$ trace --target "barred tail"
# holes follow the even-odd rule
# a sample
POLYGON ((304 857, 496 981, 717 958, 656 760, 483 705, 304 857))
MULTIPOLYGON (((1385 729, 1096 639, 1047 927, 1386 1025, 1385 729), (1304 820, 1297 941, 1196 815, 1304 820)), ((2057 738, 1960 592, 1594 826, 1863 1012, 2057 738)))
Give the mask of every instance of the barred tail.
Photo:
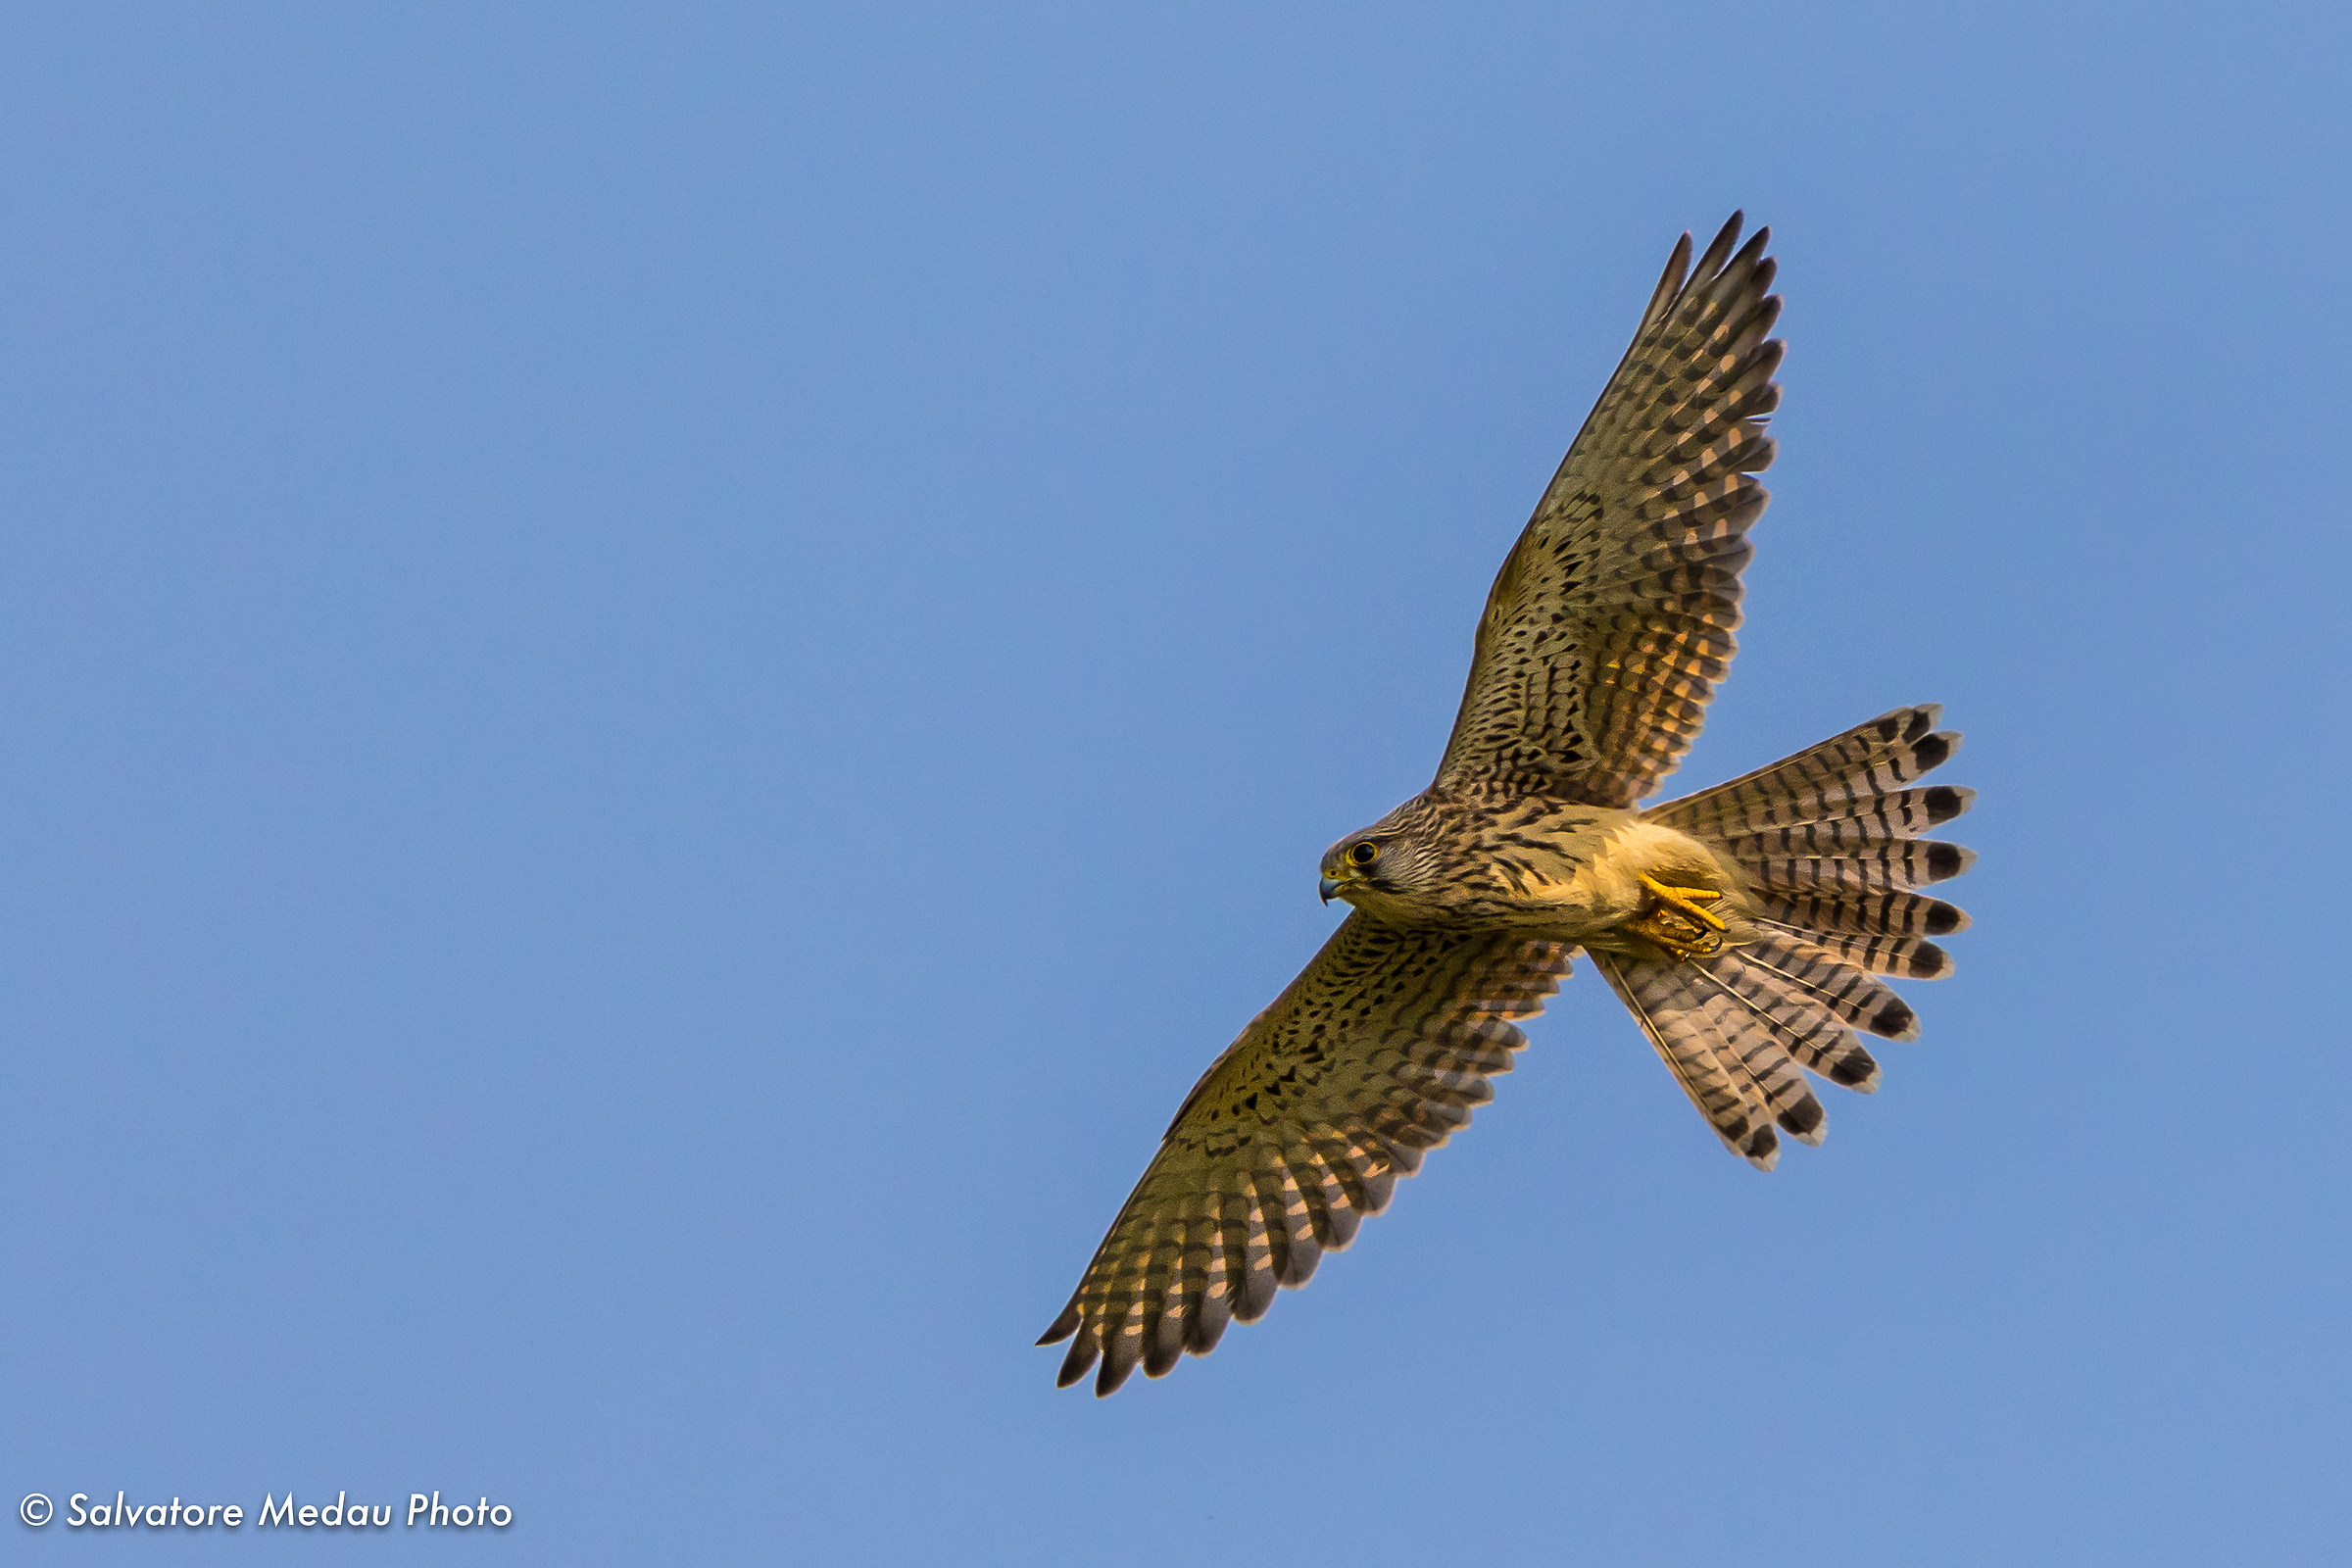
POLYGON ((1595 953, 1594 958, 1699 1109, 1733 1151, 1767 1170, 1778 1157, 1777 1127, 1807 1143, 1819 1143, 1826 1119, 1800 1067, 1866 1094, 1878 1086, 1880 1067, 1855 1031, 1901 1041, 1917 1037, 1917 1016, 1877 975, 1931 979, 1951 973, 1950 957, 1932 939, 1966 927, 1962 910, 1914 890, 1961 874, 1974 860, 1971 851, 1917 835, 1966 811, 1974 791, 1914 783, 1959 749, 1957 733, 1934 731, 1938 708, 1900 709, 1775 764, 1643 813, 1714 846, 1750 878, 1752 937, 1709 958, 1665 963, 1595 953))

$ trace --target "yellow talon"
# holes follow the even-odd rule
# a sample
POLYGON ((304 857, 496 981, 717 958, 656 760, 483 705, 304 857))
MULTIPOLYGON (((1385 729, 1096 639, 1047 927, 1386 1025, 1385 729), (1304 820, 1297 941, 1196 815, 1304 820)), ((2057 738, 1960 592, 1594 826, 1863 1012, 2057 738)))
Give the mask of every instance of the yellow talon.
POLYGON ((1703 906, 1723 899, 1721 890, 1669 886, 1643 873, 1639 880, 1659 904, 1635 922, 1642 934, 1680 959, 1712 956, 1722 950, 1727 923, 1703 906))
POLYGON ((1642 885, 1663 904, 1675 908, 1703 925, 1719 933, 1727 931, 1730 927, 1721 919, 1699 905, 1717 901, 1724 897, 1721 891, 1712 889, 1676 887, 1663 884, 1645 874, 1640 878, 1642 885))

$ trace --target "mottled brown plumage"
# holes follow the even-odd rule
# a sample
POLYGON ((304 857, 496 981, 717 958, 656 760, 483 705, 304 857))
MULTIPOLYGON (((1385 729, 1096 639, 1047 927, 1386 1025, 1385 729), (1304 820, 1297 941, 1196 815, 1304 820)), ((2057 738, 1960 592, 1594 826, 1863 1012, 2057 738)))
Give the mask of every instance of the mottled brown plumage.
POLYGON ((1827 1122, 1807 1073, 1868 1093, 1881 1070, 1855 1032, 1910 1040, 1916 1016, 1878 977, 1938 978, 1950 960, 1931 939, 1963 927, 1961 911, 1914 890, 1966 870, 1969 852, 1918 836, 1967 809, 1970 791, 1915 783, 1957 747, 1931 708, 1901 709, 1752 774, 1646 811, 1635 808, 1687 754, 1734 650, 1748 528, 1763 512, 1779 344, 1765 229, 1740 248, 1737 214, 1692 268, 1689 235, 1677 245, 1628 351, 1499 572, 1481 619, 1463 704, 1432 786, 1325 854, 1322 889, 1355 907, 1303 972, 1214 1062, 1192 1091, 1044 1345, 1071 1339, 1059 1382, 1073 1383, 1099 1362, 1098 1394, 1212 1348, 1229 1321, 1261 1315, 1279 1285, 1299 1286, 1484 1100, 1526 1039, 1511 1021, 1538 1013, 1579 949, 1588 952, 1726 1147, 1764 1169, 1777 1160, 1779 1131, 1818 1144, 1827 1122))

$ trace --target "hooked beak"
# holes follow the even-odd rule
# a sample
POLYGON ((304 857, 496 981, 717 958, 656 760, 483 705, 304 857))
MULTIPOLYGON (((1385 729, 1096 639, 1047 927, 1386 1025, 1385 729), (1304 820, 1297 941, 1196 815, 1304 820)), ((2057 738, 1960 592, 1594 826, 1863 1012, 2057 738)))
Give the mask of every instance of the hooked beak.
POLYGON ((1328 876, 1322 876, 1319 882, 1319 893, 1322 904, 1328 905, 1336 895, 1341 885, 1338 881, 1328 876))

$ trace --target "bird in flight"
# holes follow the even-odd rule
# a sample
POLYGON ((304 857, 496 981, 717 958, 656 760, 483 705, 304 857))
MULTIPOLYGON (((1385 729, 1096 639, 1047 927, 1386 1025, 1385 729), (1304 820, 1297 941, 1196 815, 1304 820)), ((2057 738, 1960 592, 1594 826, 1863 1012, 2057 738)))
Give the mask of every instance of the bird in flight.
POLYGON ((1692 267, 1690 235, 1678 241, 1627 352, 1500 569, 1480 620, 1464 698, 1432 785, 1323 855, 1320 891, 1353 907, 1312 961, 1204 1072, 1042 1345, 1070 1341, 1057 1384, 1074 1384, 1099 1362, 1098 1396, 1213 1348, 1230 1321, 1257 1319, 1281 1286, 1300 1286, 1484 1101, 1526 1038, 1512 1021, 1536 1015, 1583 950, 1726 1147, 1762 1170, 1777 1162, 1780 1132, 1818 1145, 1826 1122, 1808 1073, 1868 1094, 1881 1068, 1857 1034, 1915 1039, 1915 1013, 1878 976, 1936 979, 1951 967, 1935 938, 1965 927, 1962 910, 1915 890, 1964 872, 1972 853, 1920 835, 1967 809, 1973 791, 1917 782, 1958 747, 1932 706, 1899 709, 1772 765, 1667 804, 1639 808, 1690 748, 1734 652, 1749 528, 1763 512, 1782 342, 1768 336, 1780 311, 1765 228, 1741 245, 1736 213, 1692 267))

